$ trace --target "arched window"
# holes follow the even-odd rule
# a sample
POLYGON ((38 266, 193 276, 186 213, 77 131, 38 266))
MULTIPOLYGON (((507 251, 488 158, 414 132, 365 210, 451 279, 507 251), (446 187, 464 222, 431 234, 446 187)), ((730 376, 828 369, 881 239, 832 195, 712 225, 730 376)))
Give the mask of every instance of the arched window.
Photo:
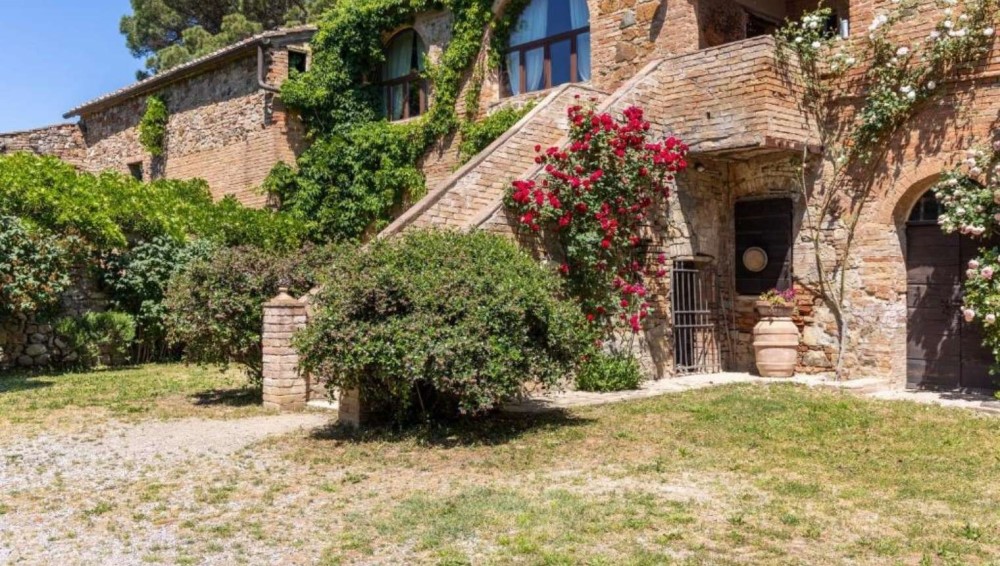
POLYGON ((940 206, 935 195, 933 190, 927 190, 920 198, 914 206, 908 219, 908 224, 937 224, 940 213, 940 206))
POLYGON ((391 39, 386 48, 386 61, 382 73, 384 108, 387 118, 391 121, 404 119, 416 116, 425 111, 427 106, 427 93, 426 82, 419 75, 424 69, 424 61, 427 50, 425 45, 417 33, 411 28, 398 33, 391 39))
POLYGON ((505 56, 506 94, 513 95, 544 89, 570 82, 588 81, 591 77, 589 11, 585 0, 532 0, 522 13, 509 38, 509 47, 505 56))

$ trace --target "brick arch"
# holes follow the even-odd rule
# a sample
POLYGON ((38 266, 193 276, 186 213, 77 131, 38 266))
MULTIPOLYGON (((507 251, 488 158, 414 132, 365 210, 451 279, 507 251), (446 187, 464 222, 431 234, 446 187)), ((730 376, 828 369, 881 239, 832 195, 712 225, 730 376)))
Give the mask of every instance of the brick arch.
POLYGON ((879 205, 872 210, 869 222, 873 224, 886 226, 891 225, 898 227, 904 224, 912 207, 923 193, 933 185, 943 171, 950 167, 956 159, 955 155, 944 154, 931 157, 912 170, 904 171, 895 178, 891 178, 880 186, 875 188, 874 195, 883 194, 883 198, 878 199, 879 205))

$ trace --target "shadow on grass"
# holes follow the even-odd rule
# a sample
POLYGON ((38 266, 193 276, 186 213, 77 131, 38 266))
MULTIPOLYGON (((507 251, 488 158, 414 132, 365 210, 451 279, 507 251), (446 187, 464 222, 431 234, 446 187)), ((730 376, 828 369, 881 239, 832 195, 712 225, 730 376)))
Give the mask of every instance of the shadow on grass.
POLYGON ((7 375, 0 375, 0 394, 26 391, 48 387, 54 384, 50 381, 44 381, 39 379, 43 375, 23 373, 19 373, 7 375))
POLYGON ((258 405, 262 403, 262 394, 259 389, 245 388, 235 388, 233 389, 216 389, 208 390, 196 393, 191 396, 194 405, 199 406, 219 406, 242 407, 254 405, 258 405))
POLYGON ((377 424, 357 428, 333 424, 315 429, 311 434, 314 439, 361 444, 368 443, 416 442, 423 445, 446 448, 472 446, 493 446, 515 441, 524 434, 570 427, 579 427, 593 424, 595 420, 576 416, 564 411, 552 411, 547 413, 534 415, 514 415, 496 412, 479 418, 458 419, 450 422, 417 424, 403 427, 397 425, 377 424))

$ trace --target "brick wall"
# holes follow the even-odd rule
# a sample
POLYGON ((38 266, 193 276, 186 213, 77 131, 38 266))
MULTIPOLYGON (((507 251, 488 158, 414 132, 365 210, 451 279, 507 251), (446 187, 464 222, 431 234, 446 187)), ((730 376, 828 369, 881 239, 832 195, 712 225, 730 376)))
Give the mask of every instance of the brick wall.
MULTIPOLYGON (((207 180, 215 198, 232 195, 245 204, 261 207, 267 199, 256 190, 279 160, 292 163, 305 146, 305 132, 298 118, 283 105, 276 95, 259 87, 256 50, 249 50, 240 58, 224 63, 219 67, 165 86, 159 93, 165 97, 169 113, 164 156, 153 158, 139 143, 138 125, 145 111, 146 96, 138 96, 108 107, 85 113, 81 116, 87 148, 86 168, 94 172, 109 169, 127 172, 130 163, 142 163, 146 177, 201 178, 207 180)), ((305 46, 299 41, 275 40, 265 51, 265 77, 270 84, 279 85, 288 75, 288 46, 305 46)))
POLYGON ((86 155, 85 143, 82 132, 77 124, 60 124, 52 126, 17 132, 0 133, 0 155, 7 153, 24 152, 54 156, 80 168, 84 163, 86 155))

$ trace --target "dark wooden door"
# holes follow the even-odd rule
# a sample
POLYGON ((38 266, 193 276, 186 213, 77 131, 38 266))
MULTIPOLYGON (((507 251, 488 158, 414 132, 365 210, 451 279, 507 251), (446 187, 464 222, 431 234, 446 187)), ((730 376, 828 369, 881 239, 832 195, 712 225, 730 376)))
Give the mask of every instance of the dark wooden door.
POLYGON ((924 210, 923 218, 915 211, 907 227, 907 299, 908 309, 907 332, 907 386, 912 387, 943 389, 970 388, 993 388, 993 380, 989 373, 992 357, 990 352, 983 347, 979 321, 965 323, 961 316, 962 294, 961 287, 968 261, 977 256, 979 244, 971 239, 953 234, 944 234, 936 222, 936 205, 930 215, 924 210))

